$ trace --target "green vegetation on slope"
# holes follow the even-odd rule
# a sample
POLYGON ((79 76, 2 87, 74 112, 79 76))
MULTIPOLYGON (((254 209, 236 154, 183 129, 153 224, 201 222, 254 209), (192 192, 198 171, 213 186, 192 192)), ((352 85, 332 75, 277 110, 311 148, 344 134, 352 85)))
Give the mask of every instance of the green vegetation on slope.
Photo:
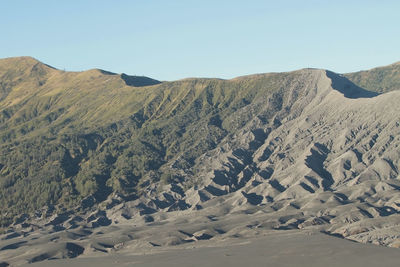
MULTIPOLYGON (((289 85, 300 89, 307 81, 300 78, 301 72, 266 74, 241 77, 232 80, 210 79, 188 79, 172 82, 159 82, 150 78, 121 75, 95 69, 83 72, 68 72, 60 71, 28 57, 0 59, 0 198, 1 212, 0 225, 6 226, 23 213, 30 213, 52 204, 58 209, 69 209, 80 205, 85 198, 101 202, 110 195, 117 194, 126 199, 136 199, 154 183, 172 183, 185 181, 186 186, 197 182, 185 180, 196 177, 196 160, 202 155, 218 146, 224 138, 230 138, 254 118, 263 122, 274 121, 274 115, 283 108, 283 103, 302 97, 297 91, 290 96, 286 93, 289 85)), ((381 92, 398 88, 399 64, 364 72, 345 74, 359 86, 372 90, 376 88, 381 92)))
POLYGON ((374 91, 380 93, 388 92, 395 90, 400 90, 400 63, 396 63, 391 65, 383 67, 375 68, 370 70, 344 74, 344 76, 360 87, 364 88, 370 91, 374 91))
MULTIPOLYGON (((97 70, 82 72, 64 72, 52 68, 28 57, 0 60, 0 79, 2 87, 0 98, 0 186, 1 224, 6 226, 18 215, 35 211, 47 205, 54 205, 60 209, 74 207, 90 195, 100 202, 114 192, 128 199, 139 197, 145 185, 159 181, 168 183, 185 178, 170 172, 165 163, 174 158, 179 169, 189 169, 200 155, 213 148, 224 138, 245 125, 254 111, 245 107, 282 89, 285 82, 296 77, 296 73, 269 74, 244 77, 228 81, 216 79, 189 79, 172 82, 158 83, 142 77, 140 81, 149 81, 154 85, 137 87, 126 81, 128 77, 97 70)), ((278 93, 276 98, 278 110, 281 100, 278 93)))

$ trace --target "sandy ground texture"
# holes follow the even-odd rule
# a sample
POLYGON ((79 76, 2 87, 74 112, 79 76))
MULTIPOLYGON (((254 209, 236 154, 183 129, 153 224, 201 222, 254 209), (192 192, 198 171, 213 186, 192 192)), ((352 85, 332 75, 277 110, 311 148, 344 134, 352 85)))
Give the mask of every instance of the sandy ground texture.
POLYGON ((302 231, 288 231, 286 232, 272 233, 254 238, 246 239, 239 238, 232 240, 213 243, 207 242, 198 246, 192 244, 165 250, 162 249, 140 254, 118 253, 105 256, 49 261, 45 261, 25 266, 84 266, 88 267, 125 266, 230 266, 305 266, 350 266, 354 267, 381 266, 398 266, 400 259, 400 254, 397 249, 374 246, 352 242, 319 233, 314 233, 302 231))

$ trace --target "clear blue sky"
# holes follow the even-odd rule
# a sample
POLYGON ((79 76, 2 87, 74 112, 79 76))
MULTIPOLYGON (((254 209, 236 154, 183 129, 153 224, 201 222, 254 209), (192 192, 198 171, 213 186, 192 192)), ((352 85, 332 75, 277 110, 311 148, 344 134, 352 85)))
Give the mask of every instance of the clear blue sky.
POLYGON ((400 1, 343 0, 256 1, 180 0, 105 1, 99 0, 2 0, 0 4, 0 58, 15 56, 29 55, 57 68, 75 71, 99 68, 119 73, 123 72, 133 75, 144 75, 163 80, 173 80, 188 77, 213 77, 230 78, 246 74, 279 71, 286 71, 307 67, 323 68, 343 73, 390 64, 400 60, 400 1))

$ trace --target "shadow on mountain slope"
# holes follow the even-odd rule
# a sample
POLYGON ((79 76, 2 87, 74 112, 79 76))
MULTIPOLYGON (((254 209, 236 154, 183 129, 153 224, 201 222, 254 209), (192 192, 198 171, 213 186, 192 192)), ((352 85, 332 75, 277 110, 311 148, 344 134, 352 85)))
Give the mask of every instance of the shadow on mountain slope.
POLYGON ((332 83, 332 88, 338 91, 344 95, 347 98, 355 99, 360 98, 371 98, 379 95, 379 93, 369 91, 357 86, 345 77, 334 73, 335 72, 327 71, 326 72, 327 77, 331 79, 332 83))
POLYGON ((140 87, 154 85, 159 84, 162 82, 143 76, 130 76, 126 74, 122 73, 121 76, 121 77, 128 86, 140 87))

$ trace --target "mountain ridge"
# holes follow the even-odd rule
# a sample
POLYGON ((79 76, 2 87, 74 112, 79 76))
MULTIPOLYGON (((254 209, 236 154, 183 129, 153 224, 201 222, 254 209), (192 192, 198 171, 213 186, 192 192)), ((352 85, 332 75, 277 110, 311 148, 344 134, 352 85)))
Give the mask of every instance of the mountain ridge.
MULTIPOLYGON (((238 235, 251 235, 259 232, 292 229, 312 229, 360 242, 395 246, 400 238, 397 229, 400 210, 399 187, 400 109, 397 104, 400 99, 400 92, 388 87, 391 92, 369 91, 340 74, 320 69, 304 69, 291 72, 250 75, 227 80, 217 79, 187 79, 141 87, 130 87, 118 75, 105 75, 98 71, 55 74, 36 87, 35 94, 18 94, 27 89, 16 84, 17 91, 0 100, 0 202, 2 206, 1 224, 9 233, 46 232, 42 239, 87 228, 79 244, 85 251, 94 246, 93 254, 105 249, 96 239, 95 229, 128 233, 139 231, 141 236, 138 240, 129 239, 126 234, 118 234, 120 243, 167 246, 193 240, 227 238, 238 235), (164 227, 178 224, 184 222, 181 231, 163 231, 164 227), (157 241, 152 233, 155 227, 159 233, 157 241)), ((397 75, 388 75, 392 85, 396 83, 397 75)), ((34 246, 31 240, 20 248, 34 246)))
MULTIPOLYGON (((371 91, 384 92, 399 89, 400 80, 399 75, 400 77, 399 71, 400 61, 385 66, 372 68, 372 69, 341 74, 362 88, 365 88, 371 91), (367 75, 372 76, 374 80, 379 80, 380 83, 384 82, 385 77, 389 76, 391 77, 386 78, 395 84, 387 84, 384 88, 376 88, 377 84, 368 85, 372 81, 366 81, 367 75), (381 77, 377 79, 377 75, 382 76, 381 77), (383 70, 387 73, 382 73, 383 70)), ((130 85, 139 84, 136 86, 148 86, 155 85, 162 82, 145 76, 133 76, 123 73, 119 74, 105 70, 95 68, 95 69, 80 71, 68 71, 68 73, 84 73, 99 72, 105 75, 120 75, 127 85, 132 84, 130 85), (127 83, 126 80, 130 80, 132 81, 127 83), (143 85, 143 80, 145 81, 143 85)), ((35 65, 63 72, 65 71, 57 69, 38 60, 38 59, 28 56, 22 56, 20 57, 12 57, 0 59, 0 69, 2 63, 6 65, 16 65, 21 64, 26 66, 24 67, 35 67, 32 65, 35 65)), ((212 80, 214 79, 219 80, 237 80, 253 78, 257 76, 262 76, 270 74, 289 73, 303 70, 302 69, 285 72, 276 72, 252 74, 235 77, 230 79, 210 78, 189 77, 178 80, 178 81, 207 79, 212 80)), ((308 69, 312 69, 319 70, 319 68, 304 68, 304 70, 308 69)))

